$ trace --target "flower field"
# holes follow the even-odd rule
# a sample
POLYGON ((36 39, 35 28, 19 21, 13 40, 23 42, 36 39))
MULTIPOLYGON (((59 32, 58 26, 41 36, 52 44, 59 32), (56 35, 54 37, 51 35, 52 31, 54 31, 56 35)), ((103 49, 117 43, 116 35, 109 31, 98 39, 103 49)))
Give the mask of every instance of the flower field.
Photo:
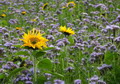
POLYGON ((120 84, 120 0, 0 0, 0 84, 120 84))

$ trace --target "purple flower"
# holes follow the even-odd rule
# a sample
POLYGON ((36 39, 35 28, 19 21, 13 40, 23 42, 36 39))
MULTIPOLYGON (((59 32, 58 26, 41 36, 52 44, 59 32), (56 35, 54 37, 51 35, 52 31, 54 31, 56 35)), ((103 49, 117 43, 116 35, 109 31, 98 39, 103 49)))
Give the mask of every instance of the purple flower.
POLYGON ((10 47, 14 44, 7 42, 3 45, 6 47, 10 47))
POLYGON ((18 22, 18 20, 16 19, 10 19, 9 22, 11 24, 17 24, 18 22))
POLYGON ((32 84, 34 83, 30 81, 26 81, 25 84, 32 84))
POLYGON ((76 79, 74 82, 74 84, 81 84, 81 80, 80 79, 76 79))
POLYGON ((102 66, 96 68, 100 71, 101 74, 105 74, 106 72, 107 71, 112 69, 112 65, 103 64, 102 66))
POLYGON ((64 81, 57 79, 55 81, 54 79, 54 84, 65 84, 64 81))

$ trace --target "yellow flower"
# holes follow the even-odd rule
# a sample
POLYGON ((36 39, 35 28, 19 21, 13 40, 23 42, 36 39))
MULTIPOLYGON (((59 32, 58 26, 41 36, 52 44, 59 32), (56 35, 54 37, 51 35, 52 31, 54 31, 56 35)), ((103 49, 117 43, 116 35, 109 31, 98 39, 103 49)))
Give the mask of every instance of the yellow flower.
POLYGON ((16 27, 16 30, 22 30, 22 28, 20 27, 16 27))
POLYGON ((32 22, 36 22, 38 20, 36 19, 31 19, 32 22))
POLYGON ((21 14, 24 15, 26 14, 26 11, 22 11, 21 14))
POLYGON ((48 3, 45 3, 42 7, 43 11, 48 5, 48 3))
POLYGON ((30 30, 32 31, 28 31, 27 35, 25 32, 24 35, 22 37, 24 38, 19 40, 21 40, 25 43, 21 46, 25 47, 29 47, 35 49, 43 49, 44 46, 46 49, 47 45, 46 42, 49 40, 43 37, 42 38, 42 33, 41 35, 40 30, 34 29, 30 30))
POLYGON ((62 7, 63 9, 67 7, 65 6, 62 7))
POLYGON ((66 26, 60 26, 59 30, 65 34, 66 35, 72 35, 76 33, 70 28, 66 28, 66 26))
POLYGON ((70 8, 74 8, 76 4, 75 5, 74 1, 70 1, 72 2, 68 2, 66 6, 70 8))
POLYGON ((1 17, 6 17, 6 14, 1 14, 1 17))

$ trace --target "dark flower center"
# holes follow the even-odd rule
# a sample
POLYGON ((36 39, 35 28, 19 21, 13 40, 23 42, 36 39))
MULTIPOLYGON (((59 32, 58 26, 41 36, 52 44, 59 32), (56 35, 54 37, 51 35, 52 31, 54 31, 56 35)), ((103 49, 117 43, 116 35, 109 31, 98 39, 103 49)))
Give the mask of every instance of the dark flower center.
POLYGON ((71 34, 68 32, 63 32, 64 34, 69 36, 71 34))
POLYGON ((40 41, 39 40, 38 38, 30 38, 30 42, 33 44, 35 44, 40 41))

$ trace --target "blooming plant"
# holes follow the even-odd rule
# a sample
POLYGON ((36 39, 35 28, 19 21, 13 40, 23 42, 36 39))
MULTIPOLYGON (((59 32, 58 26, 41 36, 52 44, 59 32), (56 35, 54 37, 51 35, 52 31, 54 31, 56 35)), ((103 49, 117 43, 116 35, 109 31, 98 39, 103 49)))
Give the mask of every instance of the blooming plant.
MULTIPOLYGON (((27 47, 28 49, 32 49, 32 53, 30 53, 34 56, 30 57, 33 59, 34 75, 34 84, 38 83, 37 82, 37 77, 38 63, 40 65, 39 61, 40 63, 40 61, 36 59, 40 58, 38 57, 45 54, 44 50, 43 49, 43 48, 47 48, 47 43, 45 43, 49 40, 47 39, 42 36, 42 35, 44 35, 39 32, 41 31, 34 28, 30 31, 27 32, 29 33, 24 33, 22 37, 24 38, 19 40, 23 41, 23 43, 22 47, 27 47)), ((47 59, 43 59, 43 62, 45 60, 46 63, 46 61, 51 62, 49 61, 51 60, 47 59)))
POLYGON ((48 4, 49 3, 45 3, 42 7, 43 10, 47 8, 48 4))
POLYGON ((120 0, 0 0, 0 84, 120 84, 120 14, 120 0))
POLYGON ((66 7, 73 8, 76 6, 75 2, 73 1, 69 2, 68 2, 66 6, 66 7))
POLYGON ((40 30, 34 29, 30 31, 28 31, 28 34, 24 33, 23 37, 22 35, 23 39, 20 39, 25 43, 21 46, 24 47, 29 47, 35 49, 42 49, 44 46, 46 49, 47 45, 46 42, 49 40, 43 37, 42 38, 42 33, 41 35, 40 30))
POLYGON ((26 11, 22 11, 21 14, 24 15, 26 14, 26 11))
POLYGON ((61 8, 75 8, 76 5, 74 1, 73 1, 66 3, 66 5, 61 8))
POLYGON ((5 14, 1 14, 0 17, 4 18, 4 17, 8 16, 5 14))
POLYGON ((22 30, 22 28, 20 27, 16 27, 16 30, 22 30))
POLYGON ((66 28, 66 26, 60 26, 59 30, 66 35, 74 35, 76 33, 70 28, 66 28))

